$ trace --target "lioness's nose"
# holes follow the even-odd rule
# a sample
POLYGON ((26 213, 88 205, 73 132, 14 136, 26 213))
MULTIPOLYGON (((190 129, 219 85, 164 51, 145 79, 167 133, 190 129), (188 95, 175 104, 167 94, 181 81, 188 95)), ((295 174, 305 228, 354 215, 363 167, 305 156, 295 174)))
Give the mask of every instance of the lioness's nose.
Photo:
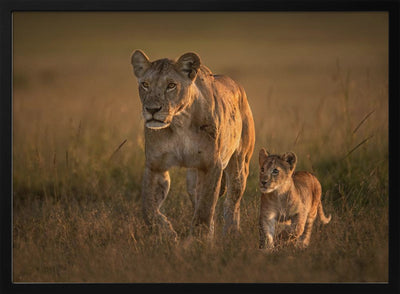
POLYGON ((154 108, 147 108, 146 106, 146 111, 153 115, 154 114, 162 109, 160 108, 162 107, 154 108))

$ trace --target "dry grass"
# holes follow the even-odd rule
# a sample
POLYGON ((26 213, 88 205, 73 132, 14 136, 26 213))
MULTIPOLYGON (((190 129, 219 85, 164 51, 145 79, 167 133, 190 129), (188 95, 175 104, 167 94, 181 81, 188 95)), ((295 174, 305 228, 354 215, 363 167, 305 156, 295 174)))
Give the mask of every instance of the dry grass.
POLYGON ((236 13, 189 13, 185 14, 115 13, 79 14, 65 13, 19 13, 14 14, 13 133, 13 282, 384 282, 388 280, 388 79, 387 16, 383 13, 236 13), (148 232, 141 218, 140 186, 144 162, 142 124, 135 80, 129 64, 130 52, 141 47, 151 58, 176 57, 187 51, 197 51, 213 72, 229 74, 246 88, 256 125, 256 155, 261 145, 273 152, 295 151, 299 159, 298 168, 313 171, 321 181, 325 194, 323 200, 326 213, 332 213, 333 219, 328 226, 315 225, 309 249, 299 251, 288 245, 272 255, 259 252, 257 227, 259 201, 257 156, 253 157, 247 187, 242 204, 242 235, 235 240, 223 239, 220 233, 223 221, 220 200, 217 209, 217 234, 213 245, 199 240, 187 241, 191 215, 191 205, 185 193, 184 170, 173 169, 171 193, 163 207, 182 240, 176 245, 148 232))

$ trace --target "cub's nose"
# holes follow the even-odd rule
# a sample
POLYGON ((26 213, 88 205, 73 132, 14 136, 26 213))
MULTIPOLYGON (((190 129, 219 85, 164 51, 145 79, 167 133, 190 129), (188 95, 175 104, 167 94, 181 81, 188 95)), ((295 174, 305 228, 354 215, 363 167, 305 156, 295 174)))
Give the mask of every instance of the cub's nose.
POLYGON ((145 107, 146 111, 153 115, 154 114, 162 109, 161 108, 161 107, 154 108, 150 108, 146 107, 146 109, 145 107))
POLYGON ((264 187, 268 182, 266 181, 261 181, 261 183, 264 187))

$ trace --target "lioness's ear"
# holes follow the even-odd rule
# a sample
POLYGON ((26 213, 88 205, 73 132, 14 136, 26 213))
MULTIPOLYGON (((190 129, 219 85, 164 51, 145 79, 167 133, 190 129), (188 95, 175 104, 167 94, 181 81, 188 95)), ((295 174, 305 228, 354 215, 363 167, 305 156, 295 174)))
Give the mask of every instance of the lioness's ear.
POLYGON ((293 171, 296 165, 297 161, 297 157, 295 153, 291 152, 285 152, 281 157, 283 160, 289 163, 291 171, 293 171))
POLYGON ((259 152, 259 165, 262 166, 269 155, 269 154, 263 147, 259 152))
POLYGON ((144 72, 150 67, 151 63, 146 55, 140 50, 135 50, 132 55, 131 58, 131 64, 132 64, 135 76, 139 78, 143 76, 144 72))
POLYGON ((177 70, 181 72, 184 76, 189 77, 192 81, 195 78, 200 67, 201 61, 200 62, 200 57, 195 53, 189 52, 191 53, 186 53, 181 56, 176 63, 176 66, 177 70))

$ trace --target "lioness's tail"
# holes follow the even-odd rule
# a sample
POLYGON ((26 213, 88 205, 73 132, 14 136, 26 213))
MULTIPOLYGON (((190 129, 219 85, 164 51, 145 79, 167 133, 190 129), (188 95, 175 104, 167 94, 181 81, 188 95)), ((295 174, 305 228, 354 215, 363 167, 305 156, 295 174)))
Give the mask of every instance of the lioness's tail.
POLYGON ((331 219, 331 215, 330 215, 327 217, 325 216, 322 205, 322 202, 320 202, 318 208, 318 213, 322 223, 324 224, 328 224, 329 223, 331 219))

